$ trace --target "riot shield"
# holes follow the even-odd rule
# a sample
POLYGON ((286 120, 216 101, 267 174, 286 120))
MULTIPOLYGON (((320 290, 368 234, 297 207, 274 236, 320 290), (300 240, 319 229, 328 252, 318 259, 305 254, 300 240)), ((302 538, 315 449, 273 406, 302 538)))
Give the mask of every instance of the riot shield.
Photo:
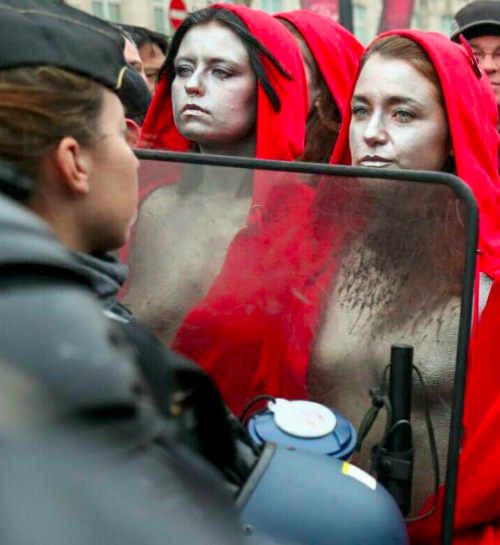
MULTIPOLYGON (((464 183, 449 174, 295 164, 148 151, 140 152, 140 210, 124 255, 132 271, 123 301, 157 333, 164 343, 201 364, 217 383, 226 402, 237 414, 255 394, 314 400, 339 410, 357 429, 372 405, 373 391, 385 383, 392 344, 412 345, 415 363, 424 381, 413 380, 411 424, 415 451, 411 515, 419 514, 435 490, 436 460, 429 445, 428 411, 436 437, 440 485, 446 485, 445 535, 451 536, 451 529, 460 438, 466 359, 470 329, 478 219, 474 197, 464 183)), ((384 434, 385 418, 380 416, 351 462, 370 472, 373 461, 372 450, 384 434)))

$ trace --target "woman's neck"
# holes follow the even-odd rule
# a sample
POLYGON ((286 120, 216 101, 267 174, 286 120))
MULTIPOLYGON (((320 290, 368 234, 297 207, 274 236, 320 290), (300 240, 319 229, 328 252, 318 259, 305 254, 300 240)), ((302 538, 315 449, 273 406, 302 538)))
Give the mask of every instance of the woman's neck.
POLYGON ((248 158, 255 158, 256 154, 256 137, 253 133, 250 137, 233 143, 226 143, 222 144, 218 142, 199 144, 200 153, 204 154, 219 155, 248 158))
POLYGON ((252 194, 251 190, 253 177, 248 169, 236 169, 228 167, 205 166, 203 169, 203 182, 198 188, 197 192, 200 194, 209 195, 224 194, 226 199, 235 199, 248 196, 252 194))

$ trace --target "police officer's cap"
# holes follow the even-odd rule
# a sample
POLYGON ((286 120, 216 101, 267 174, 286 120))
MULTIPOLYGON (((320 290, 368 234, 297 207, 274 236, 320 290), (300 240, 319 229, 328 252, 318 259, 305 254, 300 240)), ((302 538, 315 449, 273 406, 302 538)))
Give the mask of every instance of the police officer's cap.
POLYGON ((459 42, 459 34, 463 34, 468 40, 476 37, 490 35, 500 35, 500 1, 492 0, 480 0, 468 4, 458 11, 454 18, 451 30, 451 40, 459 42))
POLYGON ((49 65, 65 69, 97 81, 114 90, 119 89, 125 68, 124 50, 124 40, 120 33, 105 22, 86 13, 53 0, 0 0, 0 70, 24 67, 49 65))

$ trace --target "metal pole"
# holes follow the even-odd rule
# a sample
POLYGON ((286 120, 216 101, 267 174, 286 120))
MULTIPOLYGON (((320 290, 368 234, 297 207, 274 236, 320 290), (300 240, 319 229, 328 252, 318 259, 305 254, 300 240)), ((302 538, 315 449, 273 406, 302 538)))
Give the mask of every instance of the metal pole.
POLYGON ((410 512, 413 474, 413 463, 414 453, 410 420, 411 420, 413 359, 413 346, 402 345, 392 345, 391 350, 390 380, 388 393, 392 408, 392 428, 389 439, 385 445, 379 445, 376 456, 377 464, 376 468, 378 479, 386 488, 393 497, 405 516, 410 512))

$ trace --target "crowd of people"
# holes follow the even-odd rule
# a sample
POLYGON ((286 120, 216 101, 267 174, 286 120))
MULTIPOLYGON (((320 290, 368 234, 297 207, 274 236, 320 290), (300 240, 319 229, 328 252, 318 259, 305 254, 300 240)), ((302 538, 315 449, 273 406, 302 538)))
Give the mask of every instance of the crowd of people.
MULTIPOLYGON (((240 5, 218 3, 188 14, 171 39, 138 27, 112 25, 48 0, 0 1, 5 58, 0 58, 0 158, 35 185, 23 204, 49 226, 59 242, 69 250, 75 271, 85 278, 110 319, 119 324, 145 361, 164 351, 183 377, 195 372, 183 358, 193 361, 214 381, 226 406, 237 416, 256 395, 313 400, 335 407, 340 400, 336 375, 330 364, 352 353, 370 352, 369 340, 358 338, 340 348, 334 335, 338 316, 338 282, 343 273, 338 246, 355 248, 355 231, 331 221, 333 209, 346 204, 335 185, 314 177, 269 180, 250 170, 197 169, 194 176, 181 168, 139 190, 136 148, 250 159, 448 173, 459 177, 473 192, 479 209, 476 286, 466 391, 455 522, 455 543, 488 545, 500 542, 500 474, 497 463, 500 396, 499 364, 500 244, 499 110, 500 106, 500 0, 478 0, 457 12, 452 37, 414 30, 393 30, 376 37, 367 48, 337 22, 316 13, 300 10, 272 15, 240 5), (92 32, 81 47, 66 31, 64 20, 71 21, 69 32, 92 32), (27 31, 27 47, 15 48, 17 25, 27 31)), ((407 309, 391 324, 386 300, 369 309, 390 331, 415 326, 412 294, 431 287, 424 264, 410 263, 405 273, 407 309)), ((445 320, 457 288, 452 284, 457 267, 447 256, 454 241, 444 236, 426 259, 438 261, 449 288, 427 310, 428 319, 445 320)), ((412 543, 439 543, 444 491, 439 491, 435 514, 409 527, 412 543)), ((246 472, 220 456, 198 449, 235 487, 246 472)), ((371 206, 350 203, 363 224, 377 223, 380 211, 371 206)), ((357 403, 355 395, 346 388, 345 402, 357 403)), ((356 324, 357 310, 352 308, 346 319, 356 324)), ((432 362, 446 355, 436 346, 432 362)), ((442 391, 453 389, 442 376, 442 391)))

